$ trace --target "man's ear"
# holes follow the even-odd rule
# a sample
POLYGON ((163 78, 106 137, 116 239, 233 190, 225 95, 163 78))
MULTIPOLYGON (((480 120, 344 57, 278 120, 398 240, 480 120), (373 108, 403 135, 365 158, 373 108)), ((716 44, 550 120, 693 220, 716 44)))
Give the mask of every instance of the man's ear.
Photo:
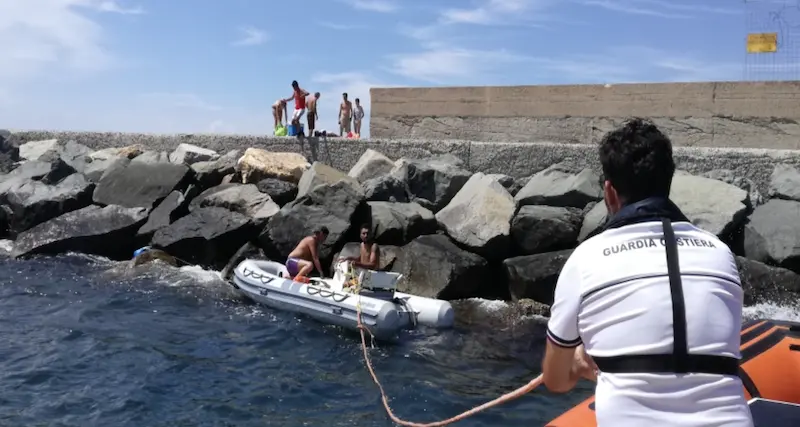
POLYGON ((609 214, 613 214, 617 212, 621 207, 621 201, 617 192, 609 180, 605 180, 603 184, 604 200, 609 214))

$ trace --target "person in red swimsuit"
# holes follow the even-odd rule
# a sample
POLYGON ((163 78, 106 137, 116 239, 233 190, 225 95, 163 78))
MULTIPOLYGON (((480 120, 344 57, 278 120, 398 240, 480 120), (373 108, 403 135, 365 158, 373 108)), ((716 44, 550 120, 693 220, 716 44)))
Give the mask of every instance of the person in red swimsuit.
POLYGON ((292 117, 292 124, 297 127, 299 127, 300 119, 304 114, 306 110, 306 98, 310 93, 304 90, 305 89, 300 88, 298 83, 296 80, 292 82, 293 94, 289 97, 283 100, 287 102, 293 100, 295 104, 295 108, 292 117))

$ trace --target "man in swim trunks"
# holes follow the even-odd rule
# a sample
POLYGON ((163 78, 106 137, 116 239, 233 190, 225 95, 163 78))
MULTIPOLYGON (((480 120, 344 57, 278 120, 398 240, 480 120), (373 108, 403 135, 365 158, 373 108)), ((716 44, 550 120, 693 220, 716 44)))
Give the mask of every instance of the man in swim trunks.
POLYGON ((309 99, 307 104, 308 108, 307 122, 308 124, 308 135, 313 136, 314 134, 315 124, 318 119, 317 102, 320 96, 320 92, 316 92, 311 99, 309 99))
POLYGON ((295 126, 299 126, 300 120, 306 110, 306 97, 310 94, 302 88, 300 88, 298 83, 295 79, 291 85, 293 89, 293 94, 289 97, 283 100, 286 102, 294 100, 295 104, 295 109, 294 109, 291 123, 295 126))
POLYGON ((360 255, 357 257, 347 257, 346 260, 352 261, 354 266, 356 267, 373 270, 378 270, 380 263, 380 250, 377 243, 372 239, 372 235, 369 224, 363 224, 360 229, 360 236, 361 240, 360 249, 360 255))
POLYGON ((343 100, 340 104, 339 114, 339 118, 340 136, 345 137, 347 136, 351 129, 352 103, 348 99, 348 94, 343 92, 343 100))
POLYGON ((355 133, 360 136, 361 132, 361 126, 362 120, 365 115, 363 108, 360 103, 360 99, 356 97, 355 102, 355 108, 353 116, 354 129, 355 133))
POLYGON ((321 276, 323 272, 318 256, 318 248, 325 240, 329 234, 328 228, 323 226, 316 230, 313 235, 303 238, 288 256, 285 265, 289 274, 292 278, 300 276, 306 278, 315 266, 321 276))
POLYGON ((285 117, 287 123, 288 121, 288 114, 286 101, 282 99, 278 99, 272 106, 272 110, 274 121, 274 129, 278 128, 279 124, 282 125, 284 121, 283 118, 285 117))

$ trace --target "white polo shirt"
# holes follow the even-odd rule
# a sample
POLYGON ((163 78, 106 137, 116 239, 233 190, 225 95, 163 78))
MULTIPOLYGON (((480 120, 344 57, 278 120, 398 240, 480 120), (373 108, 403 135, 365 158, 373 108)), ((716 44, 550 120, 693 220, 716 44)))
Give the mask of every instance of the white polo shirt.
MULTIPOLYGON (((589 356, 604 357, 631 354, 671 354, 673 345, 672 306, 662 225, 659 221, 634 224, 608 230, 583 242, 568 259, 558 279, 547 332, 551 341, 560 346, 573 347, 583 343, 589 356)), ((753 427, 753 422, 745 399, 742 382, 738 377, 704 374, 619 374, 601 373, 598 377, 595 408, 598 427, 701 426, 753 427)), ((677 241, 686 312, 689 354, 707 354, 740 358, 740 336, 743 296, 735 259, 729 248, 715 236, 686 222, 675 222, 673 226, 677 241)))

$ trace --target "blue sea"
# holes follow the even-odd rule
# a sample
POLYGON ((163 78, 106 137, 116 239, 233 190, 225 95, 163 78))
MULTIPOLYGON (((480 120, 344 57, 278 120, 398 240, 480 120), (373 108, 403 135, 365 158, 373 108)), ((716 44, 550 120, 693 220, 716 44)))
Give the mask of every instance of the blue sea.
MULTIPOLYGON (((126 265, 99 258, 75 254, 20 261, 0 257, 0 426, 136 426, 393 426, 382 406, 379 393, 363 362, 359 334, 326 325, 305 317, 256 305, 239 296, 213 272, 194 267, 175 268, 153 264, 130 270, 126 265)), ((403 333, 394 342, 376 342, 370 352, 375 369, 389 395, 391 408, 400 418, 417 422, 430 422, 451 417, 525 384, 540 373, 545 318, 505 319, 503 302, 479 301, 458 302, 459 322, 454 330, 421 330, 403 333)), ((583 383, 569 395, 554 395, 541 388, 515 401, 481 413, 455 425, 462 426, 541 426, 591 394, 591 384, 583 383)), ((747 308, 749 317, 766 316, 797 320, 798 312, 770 305, 747 308)))

